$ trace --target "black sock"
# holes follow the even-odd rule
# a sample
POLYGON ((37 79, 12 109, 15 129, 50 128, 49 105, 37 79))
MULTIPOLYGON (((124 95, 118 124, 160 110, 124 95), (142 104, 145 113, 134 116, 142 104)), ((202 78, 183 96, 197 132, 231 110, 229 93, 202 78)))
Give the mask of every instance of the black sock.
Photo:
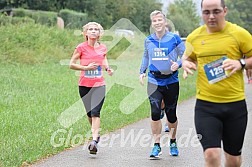
POLYGON ((170 139, 170 143, 175 143, 176 141, 176 139, 170 139))
POLYGON ((153 145, 158 145, 160 148, 160 143, 156 143, 153 145))

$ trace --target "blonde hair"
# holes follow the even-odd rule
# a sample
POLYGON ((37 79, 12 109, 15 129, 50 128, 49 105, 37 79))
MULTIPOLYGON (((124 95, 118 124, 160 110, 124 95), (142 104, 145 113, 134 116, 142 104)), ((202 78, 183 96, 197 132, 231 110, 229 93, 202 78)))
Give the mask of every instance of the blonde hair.
POLYGON ((96 25, 98 28, 100 33, 98 39, 99 41, 99 39, 102 35, 104 30, 103 29, 103 28, 99 23, 95 22, 90 22, 86 24, 82 27, 83 29, 83 34, 86 38, 86 41, 88 39, 86 35, 88 29, 90 25, 96 25))
POLYGON ((155 10, 150 14, 150 18, 152 21, 152 17, 158 15, 158 14, 162 14, 165 20, 166 18, 165 14, 161 11, 157 10, 155 10))

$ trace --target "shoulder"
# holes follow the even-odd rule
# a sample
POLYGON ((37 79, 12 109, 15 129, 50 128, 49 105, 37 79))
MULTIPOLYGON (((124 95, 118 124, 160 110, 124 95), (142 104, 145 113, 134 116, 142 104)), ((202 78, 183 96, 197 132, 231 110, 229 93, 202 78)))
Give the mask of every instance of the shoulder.
POLYGON ((145 41, 149 41, 154 40, 154 38, 155 34, 152 34, 148 35, 145 39, 145 41))
POLYGON ((247 30, 236 24, 229 22, 227 22, 227 29, 228 33, 232 34, 237 38, 246 38, 251 37, 251 35, 247 30))
POLYGON ((100 51, 106 53, 107 51, 107 46, 104 44, 100 43, 99 48, 100 51))
POLYGON ((100 47, 103 48, 107 48, 107 46, 105 44, 101 43, 100 42, 100 47))
POLYGON ((177 41, 180 43, 181 41, 182 43, 182 41, 181 37, 177 34, 175 33, 171 33, 172 35, 176 40, 177 41))
POLYGON ((87 42, 83 42, 83 43, 78 44, 76 48, 77 49, 78 48, 82 48, 86 46, 87 46, 87 42))
POLYGON ((175 33, 169 32, 168 31, 165 35, 164 41, 165 39, 165 41, 174 42, 177 44, 181 44, 179 43, 183 42, 179 35, 175 33))
POLYGON ((144 43, 147 44, 155 42, 153 41, 157 41, 155 38, 155 34, 150 34, 150 35, 146 37, 144 43))
POLYGON ((191 42, 200 35, 204 32, 206 31, 206 27, 207 26, 203 25, 197 28, 188 35, 186 39, 186 42, 191 42))

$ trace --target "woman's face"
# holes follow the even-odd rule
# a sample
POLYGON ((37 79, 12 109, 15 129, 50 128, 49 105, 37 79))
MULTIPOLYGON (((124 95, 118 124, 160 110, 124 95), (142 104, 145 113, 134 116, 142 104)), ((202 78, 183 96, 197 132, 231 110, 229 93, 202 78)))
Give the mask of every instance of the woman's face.
POLYGON ((89 25, 87 29, 86 34, 85 34, 88 39, 98 39, 100 36, 100 30, 98 26, 93 24, 92 24, 90 25, 89 25))

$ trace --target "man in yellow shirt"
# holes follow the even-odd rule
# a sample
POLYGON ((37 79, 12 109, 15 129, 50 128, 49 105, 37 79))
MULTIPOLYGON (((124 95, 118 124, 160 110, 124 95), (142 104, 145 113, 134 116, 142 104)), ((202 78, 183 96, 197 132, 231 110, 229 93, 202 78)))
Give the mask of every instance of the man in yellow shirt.
POLYGON ((204 151, 205 163, 207 167, 217 167, 221 166, 221 142, 223 142, 223 149, 225 153, 225 167, 235 166, 236 167, 241 165, 241 154, 247 123, 247 108, 245 99, 244 88, 243 69, 252 68, 252 39, 249 32, 242 28, 225 20, 227 9, 224 0, 202 0, 201 4, 202 12, 202 18, 205 24, 195 30, 187 37, 186 46, 186 50, 182 59, 182 64, 184 71, 183 77, 187 78, 188 74, 193 74, 193 70, 198 70, 197 81, 197 86, 195 112, 195 127, 204 151), (245 54, 245 60, 243 57, 245 54))

